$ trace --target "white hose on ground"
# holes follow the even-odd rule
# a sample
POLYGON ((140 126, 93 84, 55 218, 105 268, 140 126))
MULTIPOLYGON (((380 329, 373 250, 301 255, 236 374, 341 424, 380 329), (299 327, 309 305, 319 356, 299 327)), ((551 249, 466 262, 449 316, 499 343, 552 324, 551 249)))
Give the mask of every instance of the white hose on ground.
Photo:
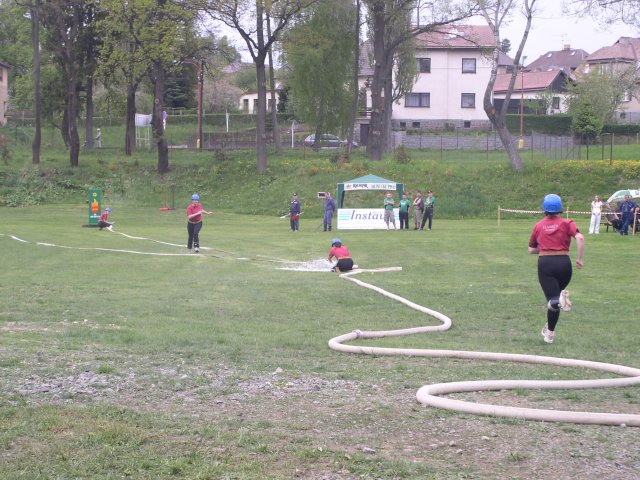
POLYGON ((347 345, 343 343, 358 339, 370 339, 449 330, 452 323, 451 319, 442 313, 424 307, 378 287, 351 277, 359 273, 393 271, 401 270, 401 266, 390 268, 356 270, 341 274, 340 277, 386 296, 439 320, 441 324, 437 325, 385 331, 363 331, 357 330, 331 339, 328 343, 331 349, 342 352, 375 355, 388 355, 492 360, 551 365, 565 367, 576 367, 611 373, 625 377, 587 380, 558 380, 548 381, 526 380, 496 380, 455 382, 427 385, 420 388, 416 395, 418 401, 425 405, 455 411, 483 415, 517 418, 532 420, 583 424, 620 425, 640 427, 640 415, 633 414, 548 410, 483 404, 445 398, 440 396, 455 393, 521 389, 580 389, 633 386, 640 385, 640 369, 608 363, 534 355, 427 349, 388 348, 347 345))

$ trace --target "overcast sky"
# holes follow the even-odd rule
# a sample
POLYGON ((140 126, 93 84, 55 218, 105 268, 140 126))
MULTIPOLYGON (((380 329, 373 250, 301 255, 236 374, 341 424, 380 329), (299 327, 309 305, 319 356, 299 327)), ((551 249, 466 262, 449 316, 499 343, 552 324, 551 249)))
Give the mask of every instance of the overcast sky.
MULTIPOLYGON (((523 64, 529 64, 547 52, 561 50, 566 43, 573 49, 581 49, 590 54, 602 47, 611 45, 622 36, 640 37, 640 33, 621 23, 607 27, 598 26, 596 22, 587 18, 578 18, 562 16, 562 0, 538 0, 538 13, 533 20, 526 46, 523 54, 527 57, 523 64)), ((508 55, 514 55, 522 35, 525 23, 522 19, 522 15, 514 15, 512 20, 508 27, 503 28, 501 38, 508 38, 511 42, 512 48, 508 55)), ((240 50, 244 61, 252 62, 245 43, 232 29, 220 26, 220 34, 227 35, 234 45, 240 50)), ((470 23, 481 23, 485 21, 480 18, 470 23)))
MULTIPOLYGON (((524 65, 528 64, 547 52, 561 50, 566 43, 573 49, 581 49, 590 54, 602 47, 611 45, 622 36, 640 37, 640 33, 621 23, 605 28, 598 26, 595 21, 585 18, 563 17, 560 0, 539 0, 539 14, 532 21, 532 25, 523 54, 527 56, 524 65)), ((525 24, 525 21, 517 20, 515 16, 513 21, 501 34, 501 38, 508 38, 511 42, 512 48, 508 55, 513 56, 521 39, 525 24)))

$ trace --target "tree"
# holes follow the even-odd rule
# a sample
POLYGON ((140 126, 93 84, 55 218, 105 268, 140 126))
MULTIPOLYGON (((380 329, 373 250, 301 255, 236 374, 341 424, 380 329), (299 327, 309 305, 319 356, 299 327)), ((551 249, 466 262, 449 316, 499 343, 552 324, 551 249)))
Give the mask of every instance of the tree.
MULTIPOLYGON (((507 18, 518 5, 516 0, 495 0, 480 4, 482 14, 493 32, 494 38, 494 47, 492 53, 492 68, 489 82, 486 87, 483 102, 484 110, 493 126, 496 130, 508 156, 513 169, 519 172, 524 171, 524 166, 518 150, 505 124, 505 117, 517 76, 520 70, 514 67, 508 87, 501 109, 497 112, 492 102, 493 92, 497 74, 501 42, 500 41, 500 29, 507 18)), ((534 12, 536 0, 524 0, 522 7, 526 20, 526 24, 524 32, 514 59, 515 65, 521 67, 522 53, 527 40, 534 12)))
POLYGON ((41 19, 46 32, 45 44, 48 50, 52 52, 64 74, 66 93, 66 101, 61 130, 69 146, 70 165, 76 168, 79 164, 80 143, 77 125, 80 102, 79 95, 83 79, 83 69, 85 57, 85 45, 84 38, 93 19, 94 3, 86 3, 82 0, 49 0, 41 4, 41 19))
POLYGON ((640 88, 637 82, 635 65, 620 66, 602 74, 599 70, 594 69, 588 73, 578 76, 576 82, 567 82, 568 100, 568 112, 574 114, 581 109, 582 104, 588 102, 597 118, 602 122, 610 122, 615 121, 615 114, 622 109, 626 99, 638 95, 640 88))
POLYGON ((413 42, 416 36, 426 32, 435 31, 442 26, 458 22, 471 17, 477 13, 478 7, 474 3, 452 5, 445 3, 432 6, 424 17, 419 13, 418 26, 411 27, 412 12, 416 4, 416 0, 362 0, 368 10, 368 20, 373 53, 373 73, 371 81, 371 98, 372 104, 367 151, 371 159, 380 160, 383 153, 389 150, 391 130, 390 126, 394 97, 398 98, 409 92, 415 79, 412 75, 415 71, 406 72, 397 68, 395 80, 393 70, 401 55, 405 57, 404 66, 408 65, 407 44, 413 42), (393 80, 397 85, 394 93, 393 80))
POLYGON ((266 148, 266 76, 265 61, 268 53, 282 31, 298 13, 319 0, 283 0, 279 1, 265 0, 237 0, 233 2, 226 0, 208 0, 208 13, 215 20, 219 21, 236 30, 245 42, 255 65, 258 97, 258 105, 256 119, 256 143, 257 169, 258 173, 264 173, 267 167, 266 148), (271 34, 269 34, 266 24, 268 16, 271 23, 271 34))
POLYGON ((566 4, 566 9, 569 14, 581 16, 589 16, 604 25, 613 24, 621 21, 640 30, 640 1, 636 0, 569 0, 566 4))
POLYGON ((575 136, 579 138, 581 142, 592 143, 598 136, 602 130, 603 126, 603 122, 599 117, 594 106, 589 100, 586 100, 581 102, 573 116, 571 128, 575 136))
MULTIPOLYGON (((302 121, 315 127, 316 138, 320 138, 322 134, 336 130, 346 131, 351 121, 352 88, 354 61, 353 41, 354 35, 354 9, 350 0, 325 0, 312 8, 306 22, 301 22, 287 33, 284 42, 284 56, 290 70, 289 81, 292 96, 296 99, 296 116, 302 121)), ((314 148, 320 149, 320 142, 316 142, 314 148)))
MULTIPOLYGON (((2 31, 4 50, 18 49, 25 44, 19 33, 19 25, 21 25, 22 15, 16 16, 15 13, 24 13, 22 7, 26 7, 30 23, 30 36, 32 52, 32 64, 33 68, 31 77, 32 83, 31 91, 33 102, 35 130, 32 145, 32 164, 40 164, 41 142, 41 133, 42 107, 40 81, 41 77, 40 25, 41 0, 34 0, 26 3, 16 2, 19 7, 17 11, 11 10, 8 3, 2 5, 1 17, 3 21, 0 27, 2 31)), ((29 76, 27 72, 27 60, 25 55, 22 62, 16 62, 21 55, 16 51, 14 56, 10 57, 4 56, 5 60, 12 62, 15 67, 13 71, 18 71, 18 75, 24 78, 29 76)), ((27 96, 26 89, 23 96, 27 96)), ((13 82, 14 86, 19 82, 13 82)), ((13 95, 15 99, 19 95, 13 95)))

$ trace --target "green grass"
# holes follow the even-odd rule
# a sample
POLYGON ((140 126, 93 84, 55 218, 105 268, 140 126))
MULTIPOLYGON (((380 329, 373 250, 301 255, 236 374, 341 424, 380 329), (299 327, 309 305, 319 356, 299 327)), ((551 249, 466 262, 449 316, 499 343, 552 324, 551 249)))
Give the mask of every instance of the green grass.
MULTIPOLYGON (((361 357, 336 353, 327 348, 328 339, 355 329, 378 330, 437 323, 390 300, 326 273, 279 270, 278 258, 304 262, 326 257, 330 235, 316 230, 318 220, 302 220, 302 232, 291 234, 286 220, 221 211, 205 219, 201 243, 212 248, 200 256, 154 256, 97 249, 128 250, 151 253, 183 253, 184 248, 82 227, 86 220, 86 206, 80 203, 0 209, 0 243, 3 273, 0 285, 0 419, 0 470, 3 478, 204 478, 219 479, 354 478, 374 479, 523 478, 534 460, 548 456, 548 436, 570 445, 580 441, 583 447, 556 451, 554 456, 575 474, 574 457, 582 466, 604 461, 610 469, 619 461, 638 472, 638 439, 636 429, 548 424, 468 416, 419 407, 414 392, 424 383, 491 378, 594 378, 599 374, 573 369, 446 359, 361 357), (486 459, 483 435, 503 443, 498 463, 486 459), (628 445, 627 453, 614 452, 617 445, 628 445)), ((634 286, 640 237, 623 238, 613 233, 588 238, 584 270, 575 273, 571 286, 574 311, 561 317, 555 345, 544 345, 539 333, 545 317, 544 300, 536 279, 536 259, 525 251, 533 220, 505 220, 499 228, 496 219, 457 220, 436 218, 433 232, 339 231, 361 267, 403 266, 402 272, 361 275, 362 279, 450 316, 455 324, 450 332, 379 340, 374 345, 524 353, 587 359, 636 366, 640 364, 635 325, 637 298, 634 286)), ((572 392, 492 392, 481 397, 493 402, 523 402, 534 407, 639 412, 640 396, 636 388, 572 392)), ((183 211, 160 212, 157 207, 121 201, 113 214, 118 232, 181 245, 187 240, 183 211)))
MULTIPOLYGON (((588 236, 584 270, 575 273, 570 287, 575 311, 561 316, 556 343, 545 346, 539 333, 545 318, 544 299, 536 278, 536 259, 525 249, 535 216, 505 215, 498 227, 497 207, 537 209, 545 193, 560 192, 569 208, 586 210, 592 197, 639 185, 640 153, 633 145, 613 161, 552 161, 541 157, 525 158, 526 172, 515 174, 501 153, 410 152, 410 163, 370 162, 363 151, 355 152, 348 163, 339 166, 333 152, 288 151, 278 159, 270 153, 266 175, 255 175, 255 152, 170 152, 171 173, 157 176, 155 154, 140 152, 128 159, 117 148, 82 153, 79 168, 69 169, 67 153, 56 148, 54 134, 39 166, 32 166, 28 143, 11 140, 11 158, 0 165, 0 476, 4 479, 132 478, 289 479, 486 479, 547 477, 582 478, 585 471, 616 471, 620 478, 637 478, 640 469, 637 429, 539 423, 464 415, 418 406, 414 393, 425 383, 483 379, 597 379, 597 373, 576 369, 462 360, 354 356, 330 351, 327 340, 355 329, 382 330, 437 323, 431 319, 329 273, 279 270, 282 259, 301 262, 326 258, 331 236, 340 235, 361 267, 403 266, 401 272, 362 274, 360 278, 453 318, 453 328, 446 333, 384 339, 371 343, 379 346, 495 351, 559 356, 638 366, 636 276, 640 237, 588 236), (329 234, 320 231, 322 205, 315 192, 335 189, 336 183, 370 173, 403 182, 409 191, 434 189, 438 201, 433 232, 342 231, 329 234), (195 190, 215 214, 204 221, 201 256, 143 255, 184 253, 186 238, 184 209, 195 190), (117 231, 145 240, 87 228, 87 188, 101 188, 117 231), (279 215, 285 212, 293 190, 299 192, 303 203, 302 231, 293 235, 279 215), (164 193, 174 190, 176 211, 160 212, 164 193)), ((545 408, 639 413, 640 397, 637 387, 612 390, 491 392, 459 396, 480 401, 545 408)), ((347 196, 349 206, 376 206, 378 194, 347 196)), ((575 216, 582 231, 586 231, 588 216, 575 216)), ((116 132, 103 127, 103 141, 116 132)))

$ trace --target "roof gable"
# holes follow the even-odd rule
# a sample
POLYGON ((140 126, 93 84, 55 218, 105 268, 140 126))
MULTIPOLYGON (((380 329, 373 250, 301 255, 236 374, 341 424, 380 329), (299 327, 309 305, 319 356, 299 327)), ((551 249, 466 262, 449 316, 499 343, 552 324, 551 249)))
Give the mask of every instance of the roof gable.
MULTIPOLYGON (((563 82, 568 76, 564 71, 558 70, 553 71, 537 72, 531 72, 525 71, 518 74, 514 87, 514 91, 522 92, 531 91, 541 91, 552 87, 559 80, 563 82)), ((494 93, 506 93, 512 75, 510 74, 497 74, 494 86, 494 93)))
POLYGON ((621 37, 612 45, 601 48, 587 57, 586 61, 589 63, 599 63, 605 61, 620 61, 637 62, 640 58, 640 38, 621 37))
POLYGON ((440 27, 436 30, 419 34, 416 38, 416 48, 429 49, 461 49, 494 48, 495 44, 492 29, 487 25, 446 25, 440 27))

